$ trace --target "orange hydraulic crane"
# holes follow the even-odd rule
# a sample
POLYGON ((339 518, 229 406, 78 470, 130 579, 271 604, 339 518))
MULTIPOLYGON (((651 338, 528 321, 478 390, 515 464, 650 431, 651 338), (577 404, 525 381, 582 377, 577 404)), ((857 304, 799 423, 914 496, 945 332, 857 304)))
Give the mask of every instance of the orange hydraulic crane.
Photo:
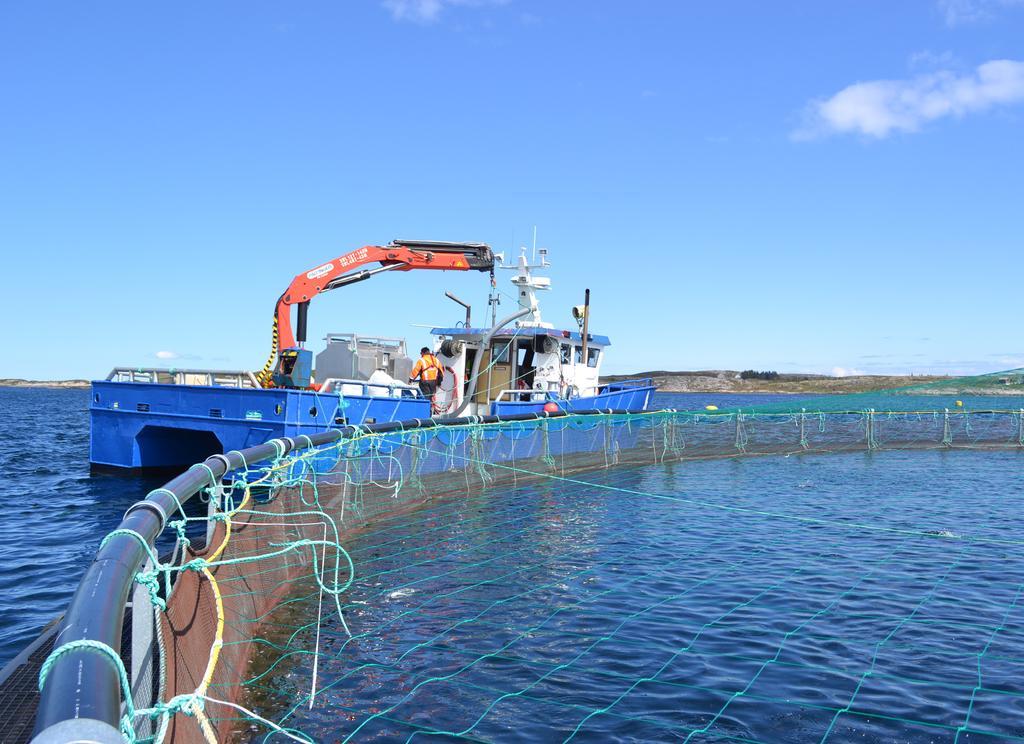
POLYGON ((308 306, 311 299, 322 292, 364 280, 384 271, 407 271, 417 269, 490 271, 493 279, 494 255, 487 244, 396 240, 385 246, 368 245, 352 251, 302 274, 297 275, 279 299, 275 308, 271 355, 263 368, 256 376, 262 387, 306 388, 310 385, 312 371, 312 352, 303 348, 306 338, 308 306), (298 305, 296 333, 292 332, 291 305, 298 305), (358 270, 362 265, 379 262, 380 267, 358 270))

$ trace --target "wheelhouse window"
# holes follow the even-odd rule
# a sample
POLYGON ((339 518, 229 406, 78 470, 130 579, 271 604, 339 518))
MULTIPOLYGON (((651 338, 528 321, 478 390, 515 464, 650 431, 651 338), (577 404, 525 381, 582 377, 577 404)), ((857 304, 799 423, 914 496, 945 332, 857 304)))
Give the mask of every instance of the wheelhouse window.
POLYGON ((592 348, 588 348, 587 361, 587 366, 591 368, 597 368, 600 354, 600 349, 591 347, 592 348))
POLYGON ((496 341, 492 348, 492 363, 497 364, 508 364, 510 357, 510 351, 513 342, 510 340, 505 340, 501 341, 496 341))
POLYGON ((582 346, 578 345, 574 347, 574 364, 578 365, 582 363, 582 346))
POLYGON ((572 346, 569 344, 562 344, 561 349, 560 360, 563 365, 567 365, 571 364, 572 358, 572 346))

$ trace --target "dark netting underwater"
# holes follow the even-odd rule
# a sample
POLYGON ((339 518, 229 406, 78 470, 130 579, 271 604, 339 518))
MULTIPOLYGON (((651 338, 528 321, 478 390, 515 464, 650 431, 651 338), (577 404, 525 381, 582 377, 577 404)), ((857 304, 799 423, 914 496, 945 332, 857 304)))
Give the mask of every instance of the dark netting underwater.
MULTIPOLYGON (((338 441, 245 464, 223 481, 208 469, 209 514, 169 520, 176 537, 174 555, 161 557, 131 529, 111 533, 147 544, 148 564, 135 578, 133 624, 140 649, 125 657, 107 648, 90 648, 117 668, 123 702, 121 732, 131 741, 314 741, 452 739, 779 741, 853 737, 987 741, 1024 739, 1024 714, 998 722, 998 705, 1024 706, 1024 686, 1008 681, 1024 662, 1010 642, 1024 639, 1024 615, 1017 612, 1024 544, 1014 489, 985 502, 964 479, 953 502, 935 496, 982 461, 1015 476, 1024 446, 1024 411, 1010 398, 982 397, 984 384, 1012 393, 1005 376, 867 397, 845 396, 746 410, 567 415, 520 421, 438 425, 381 433, 359 431, 338 441), (722 459, 771 455, 743 472, 724 469, 722 459), (947 452, 971 450, 950 473, 947 452), (940 711, 943 693, 957 698, 956 712, 940 711), (923 485, 893 502, 904 481, 923 485), (860 483, 857 499, 841 490, 860 483)), ((75 641, 56 650, 51 661, 89 644, 75 641)))

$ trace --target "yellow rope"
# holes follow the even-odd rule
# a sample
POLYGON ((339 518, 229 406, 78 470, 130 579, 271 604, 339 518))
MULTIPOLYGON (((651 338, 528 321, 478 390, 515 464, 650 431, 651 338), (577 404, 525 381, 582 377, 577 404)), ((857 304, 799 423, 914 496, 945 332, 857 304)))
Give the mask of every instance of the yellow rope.
MULTIPOLYGON (((211 646, 211 654, 203 680, 194 693, 198 696, 205 696, 208 687, 211 682, 223 643, 223 635, 225 620, 225 615, 222 596, 217 581, 208 568, 204 567, 201 571, 210 583, 215 599, 217 611, 217 627, 214 640, 211 646)), ((217 744, 217 738, 216 733, 203 708, 193 701, 192 706, 205 738, 208 744, 217 744)))
MULTIPOLYGON (((201 570, 211 587, 215 600, 217 619, 215 636, 211 646, 210 657, 202 681, 195 691, 196 698, 191 705, 208 744, 217 744, 216 732, 198 701, 199 697, 205 697, 207 690, 212 681, 222 647, 225 623, 225 614, 222 595, 217 580, 208 567, 204 566, 201 570)), ((231 517, 248 506, 251 499, 251 486, 245 489, 245 497, 239 506, 226 514, 224 538, 215 550, 206 559, 207 563, 213 562, 223 553, 231 539, 231 517)))

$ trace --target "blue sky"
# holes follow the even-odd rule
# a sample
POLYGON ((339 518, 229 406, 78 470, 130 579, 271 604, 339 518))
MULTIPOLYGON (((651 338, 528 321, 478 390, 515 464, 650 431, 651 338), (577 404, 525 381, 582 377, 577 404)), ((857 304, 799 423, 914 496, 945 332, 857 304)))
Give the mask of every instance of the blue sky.
MULTIPOLYGON (((543 301, 547 320, 572 323, 567 310, 592 288, 594 329, 613 338, 607 371, 751 367, 784 371, 977 372, 1024 366, 1021 301, 1024 285, 1024 0, 733 2, 539 2, 527 0, 369 0, 349 3, 5 3, 0 6, 0 238, 8 324, 0 377, 102 377, 114 364, 260 368, 268 351, 273 303, 293 276, 355 247, 401 237, 486 241, 506 252, 530 242, 533 225, 551 252, 554 289, 543 301)), ((446 289, 475 302, 477 318, 486 312, 483 274, 392 274, 320 297, 310 309, 313 347, 328 330, 402 335, 415 347, 428 339, 419 324, 449 324, 461 311, 442 296, 446 289)))

